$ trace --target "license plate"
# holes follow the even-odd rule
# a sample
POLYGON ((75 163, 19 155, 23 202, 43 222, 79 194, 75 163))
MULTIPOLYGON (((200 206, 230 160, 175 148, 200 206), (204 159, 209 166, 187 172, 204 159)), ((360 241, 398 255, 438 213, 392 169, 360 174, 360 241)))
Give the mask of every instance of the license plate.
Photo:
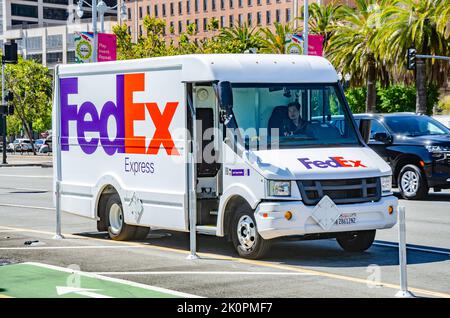
POLYGON ((335 222, 336 225, 347 225, 356 224, 357 220, 357 218, 356 213, 350 213, 348 214, 341 214, 335 222))

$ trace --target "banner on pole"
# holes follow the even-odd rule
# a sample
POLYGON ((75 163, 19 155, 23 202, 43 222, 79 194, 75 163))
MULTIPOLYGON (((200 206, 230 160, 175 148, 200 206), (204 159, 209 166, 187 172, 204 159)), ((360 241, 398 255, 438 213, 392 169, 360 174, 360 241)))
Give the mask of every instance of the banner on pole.
POLYGON ((117 45, 116 36, 115 34, 99 33, 98 34, 98 62, 111 61, 115 61, 116 59, 116 51, 117 45))
MULTIPOLYGON (((94 61, 93 55, 94 53, 94 38, 92 32, 76 32, 74 36, 75 54, 75 63, 89 63, 94 61)), ((112 61, 116 60, 117 51, 116 48, 117 47, 116 36, 113 34, 101 33, 97 33, 97 61, 100 62, 108 61, 112 61)))
MULTIPOLYGON (((303 43, 304 43, 302 34, 287 34, 285 42, 285 46, 286 54, 303 54, 303 43)), ((323 45, 324 35, 308 35, 308 55, 323 56, 323 45)))
POLYGON ((75 32, 74 36, 75 56, 75 63, 88 63, 93 62, 93 32, 75 32))

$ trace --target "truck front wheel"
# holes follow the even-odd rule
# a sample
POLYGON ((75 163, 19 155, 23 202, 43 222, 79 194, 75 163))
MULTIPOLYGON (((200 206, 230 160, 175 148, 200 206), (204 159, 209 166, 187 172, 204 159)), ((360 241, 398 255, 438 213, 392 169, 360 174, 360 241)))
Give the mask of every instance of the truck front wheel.
POLYGON ((364 231, 352 233, 346 233, 337 237, 336 239, 338 243, 345 251, 350 252, 362 252, 370 248, 373 243, 375 238, 376 230, 370 230, 368 231, 364 231))
POLYGON ((108 233, 111 239, 119 241, 130 240, 134 239, 135 235, 136 227, 126 224, 124 220, 124 215, 122 205, 120 198, 118 194, 112 194, 108 199, 106 205, 106 215, 109 219, 108 233))
POLYGON ((239 207, 233 217, 230 230, 233 244, 236 250, 241 257, 249 259, 258 259, 263 257, 268 251, 271 245, 271 241, 263 239, 258 233, 254 216, 254 211, 248 206, 243 206, 239 207))

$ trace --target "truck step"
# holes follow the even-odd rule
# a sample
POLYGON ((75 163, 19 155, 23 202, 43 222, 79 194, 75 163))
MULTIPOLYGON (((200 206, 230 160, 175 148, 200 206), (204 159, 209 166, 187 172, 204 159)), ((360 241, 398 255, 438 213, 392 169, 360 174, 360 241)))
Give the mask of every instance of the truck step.
POLYGON ((217 227, 214 225, 199 225, 195 228, 197 229, 197 233, 202 234, 209 235, 213 235, 215 236, 217 231, 217 227))

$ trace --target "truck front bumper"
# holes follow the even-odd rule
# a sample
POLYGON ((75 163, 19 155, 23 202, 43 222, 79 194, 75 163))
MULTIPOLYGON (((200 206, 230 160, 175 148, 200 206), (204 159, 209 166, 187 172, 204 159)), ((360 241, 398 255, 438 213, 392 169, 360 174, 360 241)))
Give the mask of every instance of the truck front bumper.
POLYGON ((324 229, 312 216, 314 206, 310 206, 304 205, 302 201, 270 202, 263 202, 258 205, 255 213, 255 217, 259 234, 265 239, 270 239, 280 237, 325 233, 356 231, 391 228, 396 224, 398 199, 392 195, 383 197, 377 202, 372 202, 357 204, 343 204, 337 205, 340 214, 347 215, 354 217, 355 222, 351 224, 340 224, 334 223, 330 228, 324 229), (292 217, 289 221, 284 217, 287 211, 292 212, 292 217), (389 214, 389 207, 393 207, 393 212, 389 214))

